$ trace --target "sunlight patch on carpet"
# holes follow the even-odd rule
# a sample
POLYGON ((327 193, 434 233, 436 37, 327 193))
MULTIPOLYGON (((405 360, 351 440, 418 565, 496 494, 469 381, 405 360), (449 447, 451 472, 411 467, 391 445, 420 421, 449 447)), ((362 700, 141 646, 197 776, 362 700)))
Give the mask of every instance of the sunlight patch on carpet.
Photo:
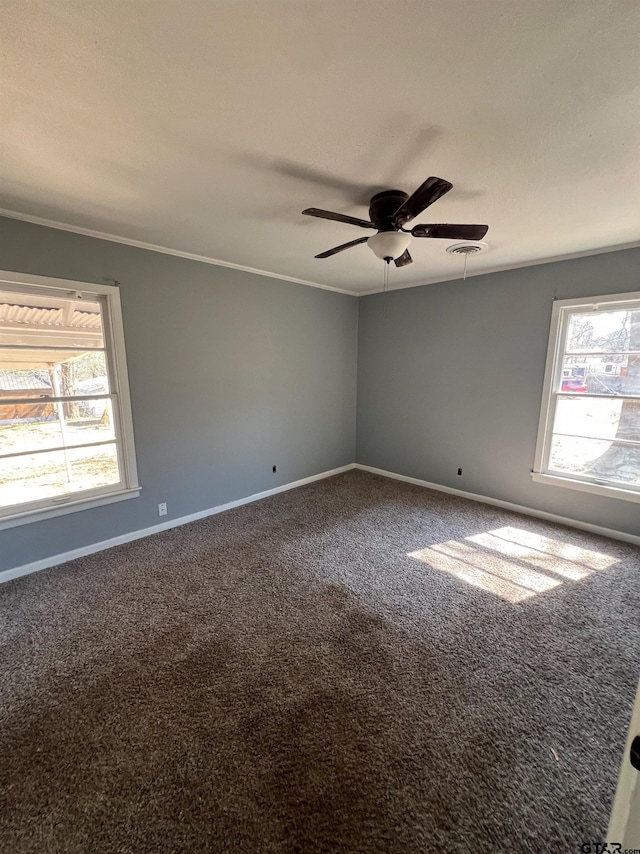
POLYGON ((409 553, 408 557, 422 561, 430 566, 513 603, 517 603, 560 586, 566 581, 578 581, 615 564, 618 560, 604 553, 575 546, 518 528, 509 526, 468 537, 461 541, 451 540, 409 553))

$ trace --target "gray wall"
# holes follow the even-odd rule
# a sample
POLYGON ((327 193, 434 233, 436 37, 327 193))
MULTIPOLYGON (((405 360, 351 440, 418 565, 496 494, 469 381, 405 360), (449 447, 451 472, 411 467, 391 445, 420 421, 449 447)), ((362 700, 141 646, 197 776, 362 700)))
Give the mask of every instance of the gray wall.
POLYGON ((0 269, 100 283, 120 282, 139 475, 143 490, 139 498, 0 531, 0 571, 159 523, 157 502, 168 501, 168 518, 180 517, 355 461, 357 298, 6 219, 0 219, 0 269))
POLYGON ((349 463, 353 461, 640 535, 640 505, 531 482, 552 299, 640 290, 640 250, 622 251, 389 293, 384 317, 382 294, 363 298, 356 298, 15 221, 0 218, 0 269, 87 281, 120 282, 139 472, 143 490, 141 498, 0 531, 0 571, 157 524, 157 502, 168 501, 169 518, 179 517, 349 463), (358 424, 356 450, 356 366, 358 424))
POLYGON ((640 290, 640 249, 632 249, 393 292, 388 295, 385 318, 383 294, 360 298, 358 372, 357 462, 634 534, 640 534, 640 504, 535 483, 531 480, 553 297, 560 299, 640 290), (456 477, 457 467, 463 467, 463 477, 456 477))

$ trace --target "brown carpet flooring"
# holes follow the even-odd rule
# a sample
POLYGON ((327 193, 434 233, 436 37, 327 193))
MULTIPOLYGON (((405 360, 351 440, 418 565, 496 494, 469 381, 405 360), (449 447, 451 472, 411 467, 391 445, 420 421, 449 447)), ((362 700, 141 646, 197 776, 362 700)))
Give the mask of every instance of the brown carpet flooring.
POLYGON ((640 665, 640 568, 637 548, 360 472, 352 472, 0 586, 2 679, 0 691, 0 843, 3 852, 136 852, 403 852, 577 852, 584 841, 603 841, 640 665))

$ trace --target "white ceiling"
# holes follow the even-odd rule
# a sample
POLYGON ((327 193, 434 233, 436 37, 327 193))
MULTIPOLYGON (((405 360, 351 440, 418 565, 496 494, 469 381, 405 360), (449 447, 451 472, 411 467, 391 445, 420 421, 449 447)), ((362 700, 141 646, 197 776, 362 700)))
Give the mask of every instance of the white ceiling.
MULTIPOLYGON (((24 218, 35 217, 348 291, 365 292, 381 288, 382 265, 365 244, 323 261, 313 259, 318 252, 370 233, 352 226, 300 216, 303 207, 316 206, 366 218, 370 194, 386 187, 410 192, 430 174, 450 180, 455 188, 415 222, 489 223, 489 252, 469 259, 470 274, 633 243, 640 236, 640 3, 636 0, 247 0, 0 0, 2 39, 2 207, 24 218)), ((414 240, 414 265, 390 271, 392 288, 458 277, 463 259, 445 254, 447 240, 414 240)))

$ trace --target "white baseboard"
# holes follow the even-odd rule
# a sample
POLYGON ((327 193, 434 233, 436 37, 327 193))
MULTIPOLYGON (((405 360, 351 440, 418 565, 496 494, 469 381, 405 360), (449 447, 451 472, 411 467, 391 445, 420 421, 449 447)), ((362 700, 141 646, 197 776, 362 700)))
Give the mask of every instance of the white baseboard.
POLYGON ((125 534, 0 572, 0 583, 4 582, 116 546, 176 527, 287 491, 323 479, 356 469, 479 502, 503 508, 509 510, 633 544, 640 545, 640 537, 630 534, 505 501, 477 494, 360 464, 352 463, 233 501, 125 534))
POLYGON ((355 464, 354 468, 378 475, 412 484, 437 491, 455 495, 462 498, 499 507, 526 515, 550 521, 596 534, 640 546, 640 536, 638 536, 561 516, 556 514, 477 494, 399 474, 361 464, 355 464))
POLYGON ((150 527, 123 534, 106 540, 42 559, 34 562, 0 572, 0 583, 8 581, 88 555, 142 538, 247 504, 320 480, 346 472, 355 468, 355 464, 350 464, 308 477, 239 499, 185 516, 163 522, 150 527))

